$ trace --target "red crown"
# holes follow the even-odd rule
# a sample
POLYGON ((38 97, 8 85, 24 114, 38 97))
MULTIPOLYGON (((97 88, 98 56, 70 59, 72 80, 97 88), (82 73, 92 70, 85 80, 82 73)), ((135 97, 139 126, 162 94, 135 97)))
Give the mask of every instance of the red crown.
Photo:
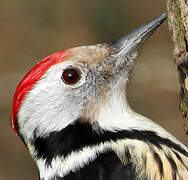
POLYGON ((34 66, 25 76, 22 80, 17 87, 16 92, 15 91, 12 107, 12 115, 11 113, 12 128, 13 128, 15 133, 18 134, 18 127, 17 116, 19 109, 22 104, 25 97, 28 92, 32 89, 34 85, 43 75, 50 67, 56 64, 63 62, 66 58, 70 56, 70 49, 66 50, 63 50, 53 54, 47 57, 34 66))

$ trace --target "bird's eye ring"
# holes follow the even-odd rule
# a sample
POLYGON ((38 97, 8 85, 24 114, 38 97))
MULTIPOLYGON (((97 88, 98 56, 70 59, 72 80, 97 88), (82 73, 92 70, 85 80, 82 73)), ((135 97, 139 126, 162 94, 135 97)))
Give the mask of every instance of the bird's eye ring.
POLYGON ((72 85, 76 84, 81 78, 81 72, 78 68, 70 67, 68 68, 63 71, 61 79, 62 79, 65 84, 72 85))

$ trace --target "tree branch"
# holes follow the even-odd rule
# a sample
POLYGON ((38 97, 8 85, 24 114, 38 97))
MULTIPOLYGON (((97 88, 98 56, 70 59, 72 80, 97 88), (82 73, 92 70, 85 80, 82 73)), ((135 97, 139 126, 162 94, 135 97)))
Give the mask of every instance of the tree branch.
POLYGON ((180 88, 180 102, 179 106, 183 116, 185 117, 184 125, 185 133, 188 134, 188 0, 167 0, 168 19, 169 29, 171 30, 172 34, 172 38, 174 46, 173 54, 174 54, 176 64, 179 75, 180 88))

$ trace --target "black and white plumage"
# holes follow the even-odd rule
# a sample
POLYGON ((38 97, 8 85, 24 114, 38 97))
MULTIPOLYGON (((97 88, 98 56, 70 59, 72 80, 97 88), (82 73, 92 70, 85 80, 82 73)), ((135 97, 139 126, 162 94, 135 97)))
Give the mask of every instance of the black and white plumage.
POLYGON ((25 77, 19 85, 15 94, 12 113, 12 124, 14 129, 20 136, 28 148, 38 167, 41 180, 122 180, 184 180, 188 179, 188 149, 182 143, 161 127, 150 120, 132 111, 127 101, 126 94, 126 89, 131 68, 137 55, 137 47, 144 43, 166 18, 165 13, 159 17, 155 19, 116 42, 101 45, 79 47, 56 53, 48 57, 35 66, 25 77))

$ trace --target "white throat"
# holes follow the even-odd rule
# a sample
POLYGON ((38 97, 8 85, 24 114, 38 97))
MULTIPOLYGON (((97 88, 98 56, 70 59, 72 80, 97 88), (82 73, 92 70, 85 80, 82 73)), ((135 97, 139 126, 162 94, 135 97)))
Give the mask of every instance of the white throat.
POLYGON ((187 149, 183 144, 172 135, 160 126, 151 120, 135 112, 131 109, 129 105, 125 94, 124 89, 119 88, 118 90, 116 89, 107 102, 103 107, 99 114, 97 118, 97 121, 100 127, 107 130, 111 131, 122 130, 134 130, 132 129, 140 130, 144 131, 144 130, 148 131, 152 131, 156 132, 159 136, 169 139, 183 147, 185 149, 187 149))

